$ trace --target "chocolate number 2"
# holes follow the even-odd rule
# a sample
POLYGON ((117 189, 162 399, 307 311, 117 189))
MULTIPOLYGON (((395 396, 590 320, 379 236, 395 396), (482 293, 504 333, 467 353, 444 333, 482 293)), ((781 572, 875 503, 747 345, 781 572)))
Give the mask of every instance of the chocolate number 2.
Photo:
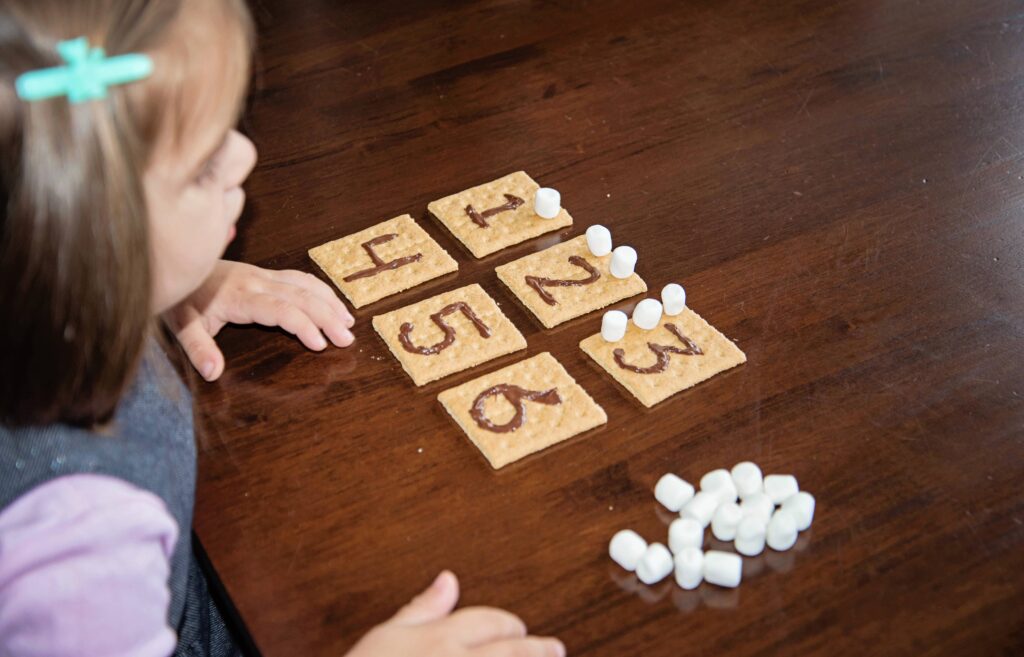
POLYGON ((671 353, 690 356, 701 356, 704 352, 690 338, 683 334, 675 324, 669 323, 664 325, 684 346, 683 348, 651 343, 646 344, 657 357, 656 363, 648 367, 640 367, 627 363, 624 356, 624 350, 620 348, 613 351, 615 362, 622 368, 640 374, 657 374, 665 371, 670 361, 671 353))
POLYGON ((568 259, 569 263, 584 270, 589 275, 581 279, 567 279, 557 280, 529 275, 524 277, 527 285, 534 289, 544 302, 553 306, 558 304, 555 299, 544 287, 565 287, 590 285, 597 281, 601 276, 597 269, 581 256, 572 255, 568 259))
POLYGON ((499 384, 484 391, 477 396, 470 410, 470 414, 479 427, 485 430, 497 433, 507 433, 515 431, 525 423, 526 417, 525 402, 529 401, 552 406, 561 404, 562 400, 556 388, 545 391, 533 391, 511 384, 499 384), (485 414, 484 406, 489 397, 504 396, 507 401, 515 407, 515 415, 506 423, 499 425, 494 424, 485 414))

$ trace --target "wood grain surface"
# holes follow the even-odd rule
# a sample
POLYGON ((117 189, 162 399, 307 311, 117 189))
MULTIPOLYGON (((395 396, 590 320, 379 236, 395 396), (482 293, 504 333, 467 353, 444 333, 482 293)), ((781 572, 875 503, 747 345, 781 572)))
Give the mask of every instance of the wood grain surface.
POLYGON ((228 256, 269 267, 317 272, 306 249, 408 211, 461 263, 459 272, 357 311, 356 345, 316 355, 276 330, 228 328, 221 338, 229 366, 219 383, 200 385, 201 455, 196 530, 259 650, 266 656, 338 655, 448 567, 462 577, 464 603, 503 606, 522 616, 533 632, 561 636, 572 655, 1007 655, 1024 653, 1024 228, 1024 14, 1013 0, 702 1, 255 0, 260 37, 257 79, 244 127, 260 148, 261 161, 249 184, 250 208, 228 256), (581 233, 596 222, 639 251, 638 269, 655 291, 673 280, 686 285, 690 306, 741 346, 750 362, 646 411, 582 353, 576 344, 599 328, 599 312, 545 331, 496 279, 493 267, 581 233), (671 517, 652 498, 653 483, 668 470, 690 479, 749 458, 768 472, 792 472, 819 500, 816 521, 794 550, 745 560, 745 579, 737 590, 642 585, 607 559, 607 540, 626 526, 663 541, 671 517), (551 352, 608 413, 609 424, 495 473, 436 402, 437 392, 543 350, 551 352), (470 283, 480 283, 528 339, 528 351, 415 389, 370 326, 371 316, 470 283), (559 191, 577 224, 477 262, 426 213, 428 202, 519 169, 559 191))

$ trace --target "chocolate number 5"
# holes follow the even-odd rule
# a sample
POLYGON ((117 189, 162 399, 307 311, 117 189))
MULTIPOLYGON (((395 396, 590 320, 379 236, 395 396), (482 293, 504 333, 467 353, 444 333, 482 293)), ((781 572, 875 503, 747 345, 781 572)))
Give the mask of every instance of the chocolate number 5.
POLYGON ((455 302, 430 316, 431 320, 438 326, 444 334, 444 338, 439 342, 428 347, 415 346, 409 336, 414 329, 414 325, 408 322, 401 324, 399 334, 399 340, 403 348, 408 352, 426 356, 435 355, 453 344, 456 338, 455 328, 451 326, 444 320, 445 316, 461 311, 465 317, 471 321, 481 336, 486 339, 492 336, 489 327, 478 317, 466 302, 455 302))
POLYGON ((511 384, 499 384, 488 389, 479 394, 471 407, 470 415, 482 429, 497 433, 507 433, 515 431, 525 423, 526 417, 525 401, 530 401, 547 405, 556 405, 561 404, 562 400, 556 388, 545 391, 533 391, 511 384), (489 397, 502 396, 515 407, 515 414, 507 423, 499 425, 494 424, 485 414, 484 405, 489 397))

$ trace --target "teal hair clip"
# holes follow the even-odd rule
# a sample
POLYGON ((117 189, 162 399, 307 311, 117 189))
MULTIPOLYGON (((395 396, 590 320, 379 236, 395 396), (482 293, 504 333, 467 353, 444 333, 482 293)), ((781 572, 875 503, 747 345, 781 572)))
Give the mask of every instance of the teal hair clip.
POLYGON ((66 95, 71 103, 79 103, 91 100, 107 98, 107 87, 138 81, 147 78, 153 70, 153 63, 150 57, 140 54, 130 54, 107 57, 103 48, 90 48, 87 37, 60 42, 57 47, 58 52, 68 65, 30 71, 18 76, 15 85, 18 96, 27 101, 36 101, 66 95))

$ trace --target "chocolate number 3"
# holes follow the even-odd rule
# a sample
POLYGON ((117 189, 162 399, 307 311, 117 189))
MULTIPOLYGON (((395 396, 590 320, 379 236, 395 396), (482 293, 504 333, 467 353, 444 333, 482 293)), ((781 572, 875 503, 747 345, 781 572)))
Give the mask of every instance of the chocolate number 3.
POLYGON ((546 391, 533 391, 511 384, 499 384, 484 391, 477 396, 470 410, 470 414, 479 427, 485 430, 497 433, 509 433, 518 429, 526 422, 526 411, 525 402, 529 401, 541 404, 554 406, 563 403, 556 387, 546 391), (515 407, 515 414, 508 422, 498 425, 492 422, 486 415, 484 406, 489 397, 504 396, 507 401, 515 407))
POLYGON ((404 349, 411 353, 428 356, 437 354, 452 345, 456 338, 456 330, 443 319, 448 315, 459 312, 472 322, 480 335, 485 339, 491 337, 491 332, 488 326, 475 314, 470 306, 464 302, 456 302, 445 307, 440 311, 431 315, 431 319, 444 334, 444 338, 436 344, 426 347, 415 346, 412 341, 410 335, 414 329, 414 324, 407 322, 400 325, 399 340, 404 349))
POLYGON ((662 345, 648 342, 647 346, 657 357, 656 363, 648 367, 639 367, 626 362, 624 350, 620 348, 613 351, 615 362, 622 368, 640 374, 657 374, 665 371, 670 361, 671 353, 690 356, 701 356, 704 352, 690 338, 683 334, 675 324, 666 323, 665 327, 685 346, 681 347, 662 345))

